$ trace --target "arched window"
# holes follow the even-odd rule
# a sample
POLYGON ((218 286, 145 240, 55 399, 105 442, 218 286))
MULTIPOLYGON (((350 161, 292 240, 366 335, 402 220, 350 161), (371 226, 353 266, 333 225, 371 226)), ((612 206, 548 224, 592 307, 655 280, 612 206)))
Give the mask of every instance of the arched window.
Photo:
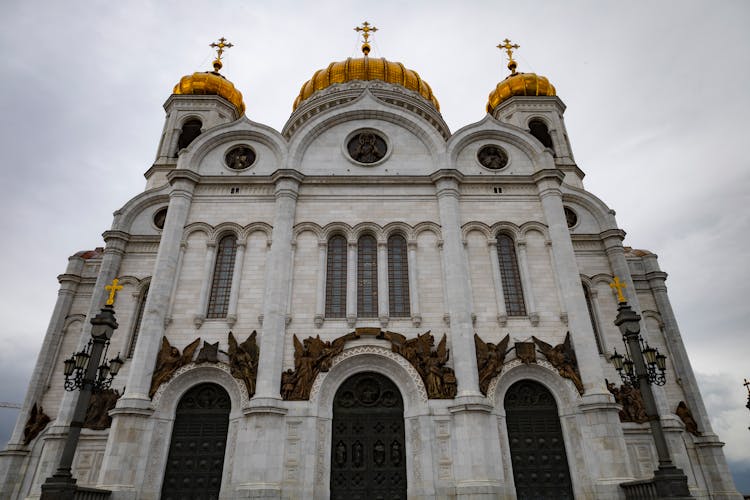
POLYGON ((127 353, 127 358, 132 358, 134 353, 139 333, 140 327, 143 317, 143 315, 148 294, 148 286, 146 286, 140 295, 134 322, 133 329, 127 353))
POLYGON ((206 318, 225 318, 228 310, 237 245, 236 236, 232 234, 222 237, 217 246, 217 252, 212 281, 206 318))
POLYGON ((357 315, 360 317, 377 317, 378 313, 378 294, 377 265, 377 243, 374 237, 370 235, 365 235, 359 238, 358 247, 357 284, 357 315))
POLYGON ((529 124, 529 129, 531 134, 541 143, 546 147, 554 150, 553 143, 546 124, 540 120, 532 120, 529 124))
POLYGON ((408 317, 410 312, 407 245, 406 241, 402 235, 394 235, 388 238, 388 277, 389 299, 389 314, 393 317, 408 317))
POLYGON ((595 311, 594 310, 593 303, 590 291, 588 287, 585 283, 582 283, 582 286, 589 314, 592 327, 594 334, 598 352, 600 354, 604 354, 604 350, 602 344, 595 311))
POLYGON ((178 141, 177 152, 186 147, 201 134, 202 121, 195 119, 191 119, 183 124, 178 141))
POLYGON ((510 236, 503 234, 498 234, 497 238, 497 244, 498 256, 504 299, 508 316, 523 316, 527 315, 524 299, 520 275, 514 243, 510 236))
POLYGON ((335 235, 328 242, 327 255, 326 290, 326 298, 325 315, 329 318, 344 318, 346 314, 347 265, 347 241, 342 235, 335 235))

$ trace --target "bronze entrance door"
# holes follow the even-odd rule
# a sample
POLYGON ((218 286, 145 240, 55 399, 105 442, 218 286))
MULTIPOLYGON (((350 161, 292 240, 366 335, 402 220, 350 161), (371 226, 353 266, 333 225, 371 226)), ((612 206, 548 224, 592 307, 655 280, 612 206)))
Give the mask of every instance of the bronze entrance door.
POLYGON ((574 499, 564 443, 556 404, 552 394, 541 384, 528 380, 523 380, 510 387, 505 397, 506 419, 512 466, 517 498, 521 500, 557 500, 574 499))
POLYGON ((225 390, 216 384, 204 383, 190 389, 179 402, 176 414, 161 495, 161 500, 213 500, 219 498, 227 436, 230 407, 230 399, 225 390))
POLYGON ((374 373, 359 373, 347 379, 337 391, 333 406, 332 442, 330 487, 332 500, 393 500, 406 499, 407 488, 403 406, 401 395, 395 384, 382 375, 374 373))

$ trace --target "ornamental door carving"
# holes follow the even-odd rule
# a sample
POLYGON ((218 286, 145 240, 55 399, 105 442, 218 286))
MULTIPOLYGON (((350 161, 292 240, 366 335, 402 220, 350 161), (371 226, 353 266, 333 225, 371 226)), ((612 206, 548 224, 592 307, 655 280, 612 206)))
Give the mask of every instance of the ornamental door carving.
POLYGON ((377 373, 359 373, 347 379, 338 390, 333 405, 332 443, 330 488, 332 500, 391 500, 406 499, 407 487, 403 403, 399 390, 392 381, 377 373))
POLYGON ((552 395, 542 384, 524 379, 510 387, 505 397, 506 420, 515 488, 518 499, 553 500, 573 499, 572 485, 567 461, 565 447, 556 404, 552 395))
POLYGON ((161 500, 213 500, 219 498, 227 436, 230 408, 230 399, 225 390, 216 384, 204 383, 194 387, 185 394, 178 404, 161 495, 161 500))

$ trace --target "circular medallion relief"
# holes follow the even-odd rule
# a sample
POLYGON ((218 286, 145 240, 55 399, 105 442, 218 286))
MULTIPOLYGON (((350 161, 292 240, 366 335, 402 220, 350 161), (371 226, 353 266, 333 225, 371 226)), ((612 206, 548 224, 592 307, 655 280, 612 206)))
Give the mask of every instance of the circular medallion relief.
POLYGON ((356 162, 364 164, 370 164, 375 163, 384 158, 387 152, 387 145, 384 138, 372 131, 367 130, 358 132, 351 136, 346 146, 350 157, 356 162))
POLYGON ((256 155, 253 149, 248 146, 236 146, 228 151, 225 157, 226 166, 233 170, 243 170, 253 165, 256 159, 256 155))
POLYGON ((481 165, 492 170, 498 170, 504 168, 508 163, 508 155, 504 149, 496 145, 485 145, 478 151, 477 158, 481 165))
POLYGON ((577 224, 578 220, 577 214, 571 209, 568 207, 564 207, 564 212, 568 228, 572 228, 573 227, 577 224))
POLYGON ((163 229, 165 223, 167 212, 167 207, 163 207, 155 212, 153 219, 153 225, 159 229, 163 229))

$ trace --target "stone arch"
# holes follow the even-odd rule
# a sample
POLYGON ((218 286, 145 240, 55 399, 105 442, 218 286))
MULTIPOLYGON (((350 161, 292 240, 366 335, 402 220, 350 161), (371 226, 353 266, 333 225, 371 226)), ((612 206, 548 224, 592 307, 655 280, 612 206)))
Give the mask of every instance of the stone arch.
POLYGON ((598 198, 592 194, 569 185, 564 185, 563 192, 563 203, 578 205, 578 207, 584 209, 590 213, 598 225, 601 232, 610 229, 618 229, 614 217, 614 211, 598 198))
POLYGON ((492 232, 491 228, 485 223, 476 221, 472 221, 465 224, 461 227, 462 237, 462 241, 465 245, 467 240, 469 232, 475 231, 479 232, 485 236, 489 243, 493 238, 491 234, 492 232))
POLYGON ((214 227, 209 235, 209 242, 216 244, 225 236, 232 233, 236 238, 238 243, 245 243, 248 235, 239 224, 232 222, 224 222, 214 227))
POLYGON ((492 239, 496 239, 499 233, 503 233, 509 235, 515 242, 522 238, 522 232, 520 227, 510 222, 505 221, 501 221, 496 223, 491 226, 490 230, 492 239))
POLYGON ((363 345, 347 349, 332 360, 332 366, 329 372, 319 374, 312 388, 310 395, 310 407, 317 409, 317 417, 332 419, 332 405, 337 390, 345 380, 356 373, 368 371, 382 374, 390 379, 398 388, 401 393, 404 403, 404 417, 426 414, 429 412, 426 389, 421 378, 415 369, 410 365, 406 359, 384 347, 369 345, 363 345))
POLYGON ((322 228, 318 224, 311 222, 304 222, 295 225, 293 229, 293 236, 292 240, 296 241, 301 234, 305 232, 312 232, 317 238, 319 243, 327 241, 322 228))
POLYGON ((344 237, 348 241, 352 241, 354 238, 354 233, 352 228, 348 224, 340 222, 332 222, 323 227, 322 229, 324 241, 328 241, 332 237, 338 234, 344 237))
POLYGON ((383 233, 381 226, 375 223, 369 222, 361 222, 354 226, 352 230, 352 238, 355 240, 359 240, 359 238, 365 235, 370 235, 374 237, 378 242, 382 241, 383 233))
POLYGON ((582 400, 573 382, 560 376, 555 368, 548 361, 541 359, 537 359, 537 363, 527 365, 516 359, 506 364, 502 373, 491 382, 488 388, 487 397, 494 405, 496 415, 505 416, 505 411, 503 402, 508 389, 516 382, 526 379, 536 381, 543 385, 553 394, 558 408, 559 416, 563 416, 577 413, 577 408, 582 400))
POLYGON ((123 231, 129 233, 132 225, 138 216, 145 210, 156 205, 164 204, 167 207, 169 202, 168 185, 166 185, 140 194, 129 201, 121 208, 114 212, 114 221, 112 226, 112 230, 123 231))
POLYGON ((213 227, 207 223, 199 222, 195 222, 186 226, 183 232, 182 243, 186 243, 188 239, 193 233, 197 232, 201 232, 205 234, 208 239, 213 231, 213 227))
POLYGON ((487 114, 482 120, 464 127, 455 132, 448 141, 447 148, 448 158, 451 163, 455 163, 461 151, 467 147, 470 143, 483 140, 494 140, 510 144, 518 148, 532 160, 534 164, 544 163, 544 152, 545 148, 533 138, 527 131, 515 126, 500 121, 487 114))
POLYGON ((248 238, 255 232, 261 232, 265 234, 267 241, 267 245, 270 246, 272 239, 272 226, 266 223, 262 222, 255 222, 246 226, 242 229, 240 237, 240 241, 247 242, 248 238))
POLYGON ((407 241, 414 239, 414 232, 413 228, 409 225, 403 222, 398 221, 396 222, 392 222, 388 224, 382 228, 383 236, 382 234, 383 240, 387 241, 391 236, 396 235, 401 235, 407 241))
POLYGON ((604 273, 599 273, 588 278, 589 284, 595 287, 603 283, 609 285, 613 279, 612 275, 604 273))
POLYGON ((521 225, 519 229, 521 234, 521 239, 526 239, 528 233, 532 231, 536 231, 540 233, 546 240, 550 240, 549 239, 548 229, 546 225, 540 222, 536 221, 528 221, 521 225))
POLYGON ((434 233, 438 241, 442 241, 441 230, 441 226, 436 223, 427 221, 419 223, 413 228, 413 238, 416 240, 421 233, 426 231, 434 233))

